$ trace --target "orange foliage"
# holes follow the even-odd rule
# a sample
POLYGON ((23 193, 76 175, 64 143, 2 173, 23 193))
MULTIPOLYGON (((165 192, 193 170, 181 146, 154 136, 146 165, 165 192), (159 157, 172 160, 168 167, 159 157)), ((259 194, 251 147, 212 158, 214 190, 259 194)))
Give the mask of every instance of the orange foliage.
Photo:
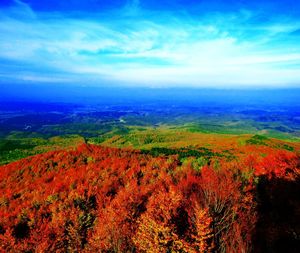
POLYGON ((135 252, 251 252, 251 239, 256 223, 255 183, 261 176, 286 178, 294 181, 299 175, 299 158, 289 151, 270 154, 258 160, 255 156, 246 157, 240 161, 227 162, 220 159, 217 164, 212 163, 195 172, 189 164, 181 165, 176 156, 155 158, 132 150, 109 148, 84 144, 71 151, 55 151, 31 157, 0 167, 0 250, 6 252, 135 252))

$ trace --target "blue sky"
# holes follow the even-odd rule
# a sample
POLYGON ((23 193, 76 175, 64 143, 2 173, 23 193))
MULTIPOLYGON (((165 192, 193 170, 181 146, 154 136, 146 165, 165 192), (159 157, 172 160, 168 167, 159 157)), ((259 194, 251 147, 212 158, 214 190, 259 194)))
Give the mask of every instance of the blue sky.
POLYGON ((300 2, 296 0, 247 0, 240 1, 202 0, 194 1, 174 0, 132 0, 128 1, 122 0, 88 0, 84 1, 76 0, 65 1, 61 0, 44 1, 36 0, 0 0, 0 83, 55 83, 93 85, 112 85, 160 87, 300 87, 300 2))

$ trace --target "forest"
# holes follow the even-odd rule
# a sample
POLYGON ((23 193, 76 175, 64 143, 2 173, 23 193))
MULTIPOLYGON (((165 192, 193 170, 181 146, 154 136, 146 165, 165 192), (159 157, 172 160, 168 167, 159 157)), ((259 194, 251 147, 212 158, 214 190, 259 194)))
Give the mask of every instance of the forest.
POLYGON ((22 159, 0 167, 0 246, 2 252, 284 252, 299 252, 299 239, 300 201, 298 197, 300 168, 299 146, 296 142, 292 150, 249 142, 240 149, 233 149, 231 156, 220 155, 216 150, 201 148, 197 150, 177 149, 154 149, 146 151, 130 148, 119 148, 82 143, 75 148, 51 151, 22 159))
POLYGON ((101 252, 106 253, 141 252, 163 252, 260 253, 299 252, 300 218, 300 171, 299 112, 296 106, 281 106, 273 102, 268 112, 268 106, 257 103, 251 107, 234 102, 230 104, 206 102, 204 96, 200 103, 195 97, 189 105, 177 101, 176 107, 172 106, 173 101, 153 103, 153 98, 138 105, 125 102, 119 104, 115 101, 93 104, 24 102, 16 103, 0 102, 0 252, 101 252))

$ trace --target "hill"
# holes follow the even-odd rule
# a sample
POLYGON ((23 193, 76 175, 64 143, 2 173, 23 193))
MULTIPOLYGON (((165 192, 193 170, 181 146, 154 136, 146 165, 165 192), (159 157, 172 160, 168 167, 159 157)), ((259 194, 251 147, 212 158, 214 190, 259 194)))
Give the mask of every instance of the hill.
POLYGON ((215 149, 197 147, 149 149, 118 148, 84 144, 72 149, 48 152, 23 159, 0 167, 0 247, 3 252, 201 252, 283 252, 299 252, 299 241, 297 237, 300 233, 299 218, 300 203, 298 198, 300 161, 296 144, 291 148, 275 145, 276 141, 266 140, 256 136, 248 139, 248 144, 232 149, 230 155, 215 149), (259 145, 266 141, 269 145, 259 145))

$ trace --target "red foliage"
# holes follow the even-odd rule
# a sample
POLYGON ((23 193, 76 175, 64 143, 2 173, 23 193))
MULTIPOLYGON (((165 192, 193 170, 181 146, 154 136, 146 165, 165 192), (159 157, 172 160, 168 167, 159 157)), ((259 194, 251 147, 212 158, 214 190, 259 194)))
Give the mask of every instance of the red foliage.
POLYGON ((256 221, 255 182, 259 176, 264 175, 268 177, 282 177, 294 180, 299 174, 299 160, 296 155, 288 152, 275 153, 267 156, 263 159, 247 158, 238 164, 221 162, 217 167, 213 164, 204 167, 199 171, 195 171, 188 165, 181 165, 176 158, 160 157, 155 158, 135 151, 116 149, 84 144, 71 151, 55 151, 25 159, 0 167, 0 249, 5 252, 19 252, 23 251, 46 252, 131 252, 135 250, 139 252, 249 252, 251 248, 251 239, 256 221))
POLYGON ((260 176, 264 175, 265 176, 269 179, 276 178, 282 178, 290 180, 295 180, 300 174, 300 165, 299 167, 300 162, 299 157, 294 153, 289 152, 280 150, 281 151, 275 151, 272 153, 268 155, 259 163, 255 166, 255 174, 256 176, 260 176))

